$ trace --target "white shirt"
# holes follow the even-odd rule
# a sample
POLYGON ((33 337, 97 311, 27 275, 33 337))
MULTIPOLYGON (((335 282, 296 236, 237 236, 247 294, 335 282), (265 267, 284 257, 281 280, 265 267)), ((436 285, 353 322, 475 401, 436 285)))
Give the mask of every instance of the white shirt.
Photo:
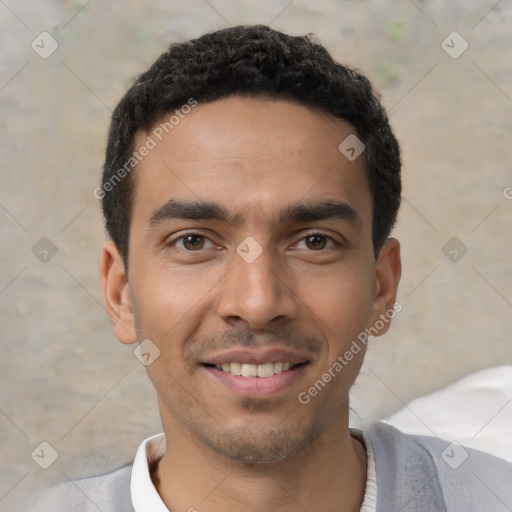
MULTIPOLYGON (((151 462, 161 458, 165 450, 165 437, 162 432, 143 441, 138 449, 132 468, 131 483, 131 497, 133 506, 136 512, 169 512, 153 484, 150 476, 149 465, 151 462)), ((377 494, 377 487, 374 455, 370 440, 364 432, 356 429, 350 429, 351 435, 356 438, 364 442, 367 455, 367 478, 364 499, 360 512, 376 512, 377 494)))

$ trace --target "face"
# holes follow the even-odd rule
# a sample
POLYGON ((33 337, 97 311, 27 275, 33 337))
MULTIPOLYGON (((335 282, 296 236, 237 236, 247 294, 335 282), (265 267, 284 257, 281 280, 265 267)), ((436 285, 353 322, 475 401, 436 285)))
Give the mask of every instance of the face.
MULTIPOLYGON (((105 245, 101 269, 106 302, 119 340, 127 344, 148 339, 160 349, 160 356, 146 369, 157 391, 164 429, 224 456, 248 462, 280 461, 307 447, 336 424, 346 423, 349 391, 362 363, 364 348, 305 405, 298 399, 348 350, 355 339, 393 305, 399 277, 398 243, 388 240, 376 261, 372 244, 372 201, 366 178, 364 155, 350 162, 337 147, 354 129, 343 121, 287 101, 234 97, 197 106, 140 162, 136 170, 129 253, 129 281, 125 275, 121 258, 111 241, 105 245)), ((134 146, 142 146, 152 132, 140 134, 134 146)))

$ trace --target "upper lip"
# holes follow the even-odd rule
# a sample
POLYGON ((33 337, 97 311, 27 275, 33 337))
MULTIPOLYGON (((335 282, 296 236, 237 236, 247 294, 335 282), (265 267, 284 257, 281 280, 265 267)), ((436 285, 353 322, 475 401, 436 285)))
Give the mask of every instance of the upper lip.
POLYGON ((298 364, 308 362, 310 359, 306 356, 286 349, 272 348, 274 349, 254 350, 235 349, 211 355, 204 360, 201 364, 210 364, 221 365, 227 363, 236 362, 244 364, 257 364, 283 362, 289 362, 292 364, 298 364))

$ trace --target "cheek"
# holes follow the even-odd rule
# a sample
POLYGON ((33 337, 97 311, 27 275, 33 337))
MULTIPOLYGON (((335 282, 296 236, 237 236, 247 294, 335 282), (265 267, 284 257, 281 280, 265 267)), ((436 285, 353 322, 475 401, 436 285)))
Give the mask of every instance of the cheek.
POLYGON ((302 297, 306 305, 322 323, 328 327, 326 334, 329 340, 334 337, 346 343, 347 339, 356 336, 368 326, 373 310, 373 298, 374 290, 373 267, 360 265, 347 266, 341 267, 336 271, 332 269, 321 279, 317 279, 315 288, 308 287, 303 289, 302 297))
POLYGON ((135 323, 139 340, 149 339, 159 348, 160 354, 156 362, 147 368, 149 375, 153 382, 172 379, 168 374, 181 380, 194 370, 183 359, 183 351, 185 344, 201 329, 201 324, 213 307, 212 300, 216 284, 222 279, 222 273, 211 271, 207 273, 192 269, 192 265, 186 269, 178 269, 169 265, 156 264, 140 270, 137 277, 133 295, 135 323))
POLYGON ((210 268, 207 273, 197 266, 191 265, 185 268, 179 268, 174 265, 157 263, 149 267, 141 270, 136 289, 137 314, 140 327, 148 331, 161 330, 166 331, 181 323, 189 321, 192 316, 196 316, 199 311, 208 303, 216 284, 222 278, 222 274, 210 268))

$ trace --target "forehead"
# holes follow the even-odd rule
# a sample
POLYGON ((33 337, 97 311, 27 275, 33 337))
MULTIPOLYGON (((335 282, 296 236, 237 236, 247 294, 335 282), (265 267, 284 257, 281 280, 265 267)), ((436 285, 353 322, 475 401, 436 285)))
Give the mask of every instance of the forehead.
POLYGON ((210 103, 197 105, 187 114, 173 120, 174 124, 163 125, 166 119, 147 132, 138 134, 134 149, 145 145, 153 146, 137 166, 134 176, 135 189, 132 213, 133 224, 148 222, 156 208, 173 198, 185 200, 221 203, 234 215, 239 214, 260 222, 288 204, 302 201, 341 200, 352 206, 360 215, 364 224, 371 223, 371 198, 366 180, 364 155, 351 162, 337 148, 348 136, 356 134, 354 128, 346 122, 302 105, 282 100, 239 97, 231 97, 210 103))

